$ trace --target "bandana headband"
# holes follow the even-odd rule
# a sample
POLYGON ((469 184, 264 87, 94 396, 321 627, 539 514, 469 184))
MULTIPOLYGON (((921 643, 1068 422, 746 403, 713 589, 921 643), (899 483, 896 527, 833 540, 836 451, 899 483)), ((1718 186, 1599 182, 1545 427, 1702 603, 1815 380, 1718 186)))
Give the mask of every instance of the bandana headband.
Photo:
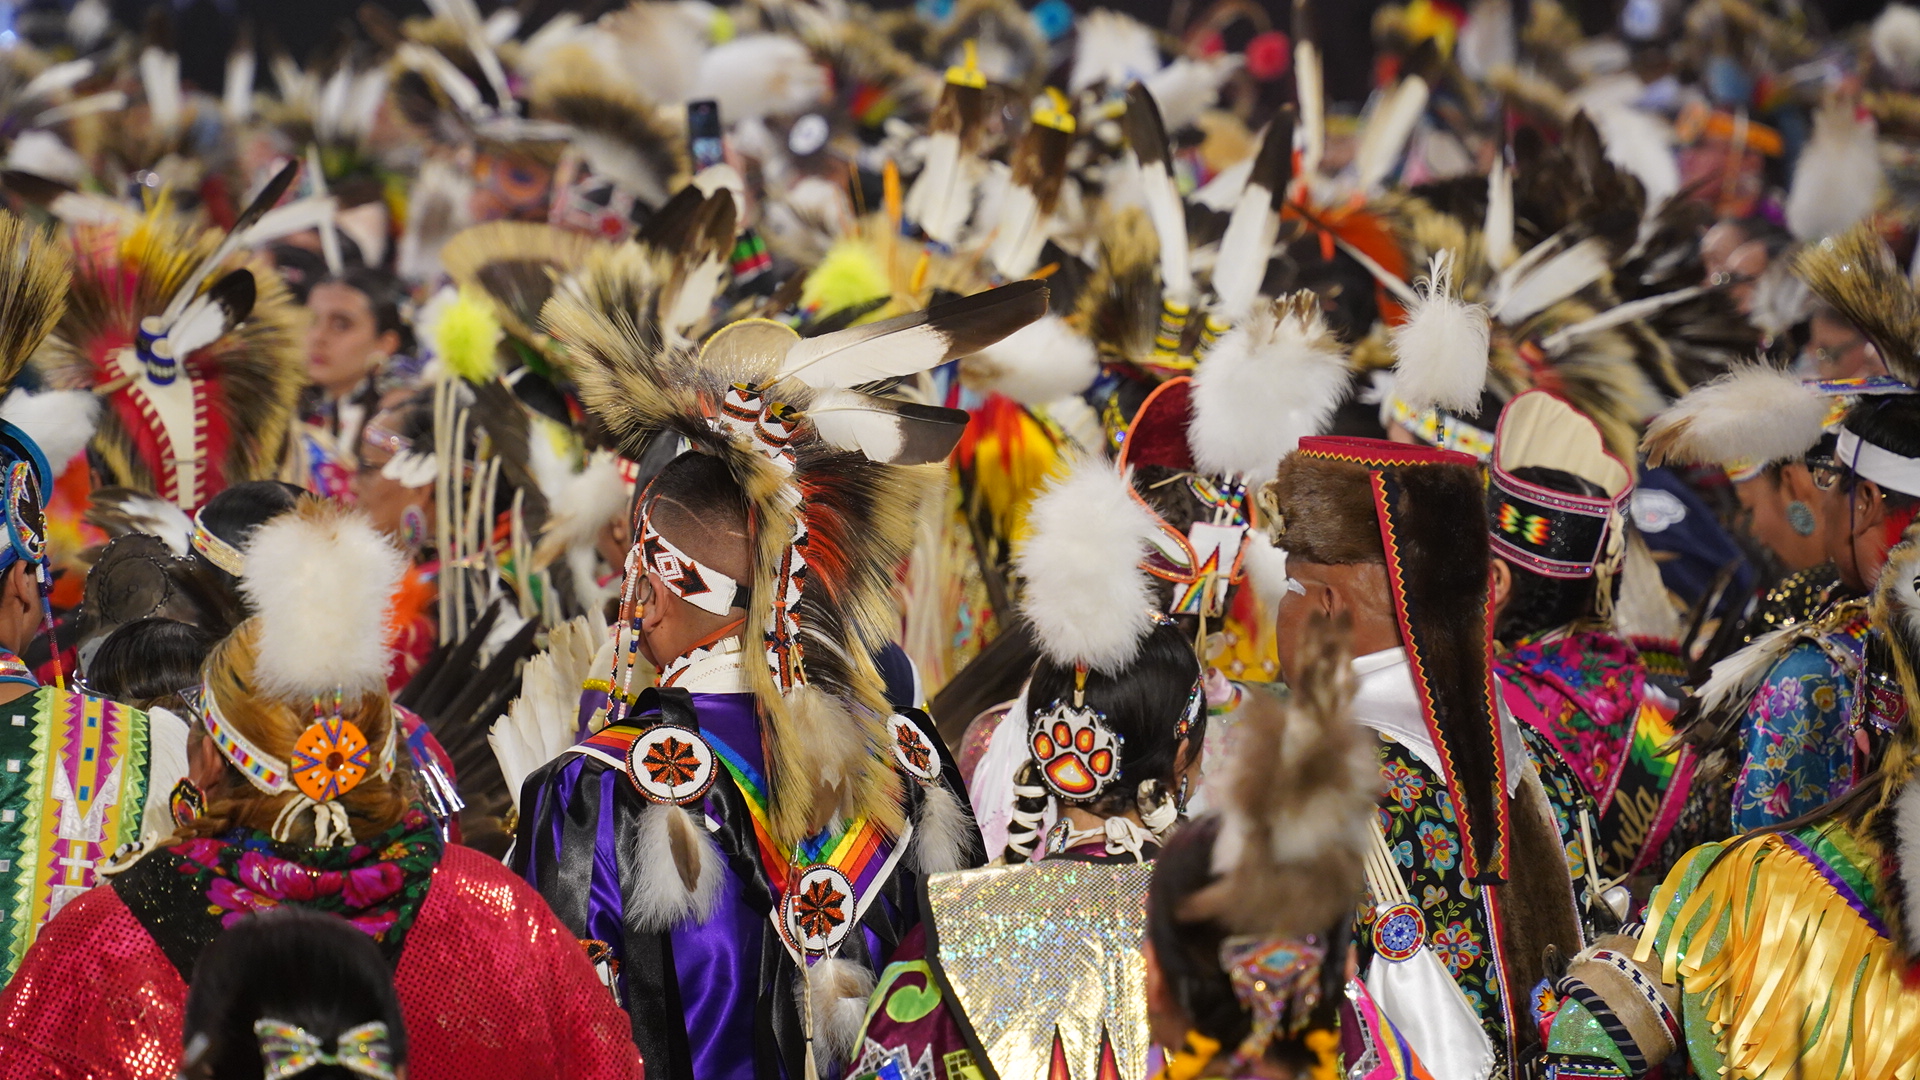
POLYGON ((235 577, 240 576, 244 565, 244 558, 241 551, 212 532, 205 524, 204 507, 194 515, 191 546, 216 567, 235 577))
POLYGON ((711 614, 725 616, 737 607, 745 607, 746 590, 732 578, 702 563, 673 544, 654 528, 649 517, 643 515, 641 536, 639 545, 643 567, 657 575, 674 595, 711 614))

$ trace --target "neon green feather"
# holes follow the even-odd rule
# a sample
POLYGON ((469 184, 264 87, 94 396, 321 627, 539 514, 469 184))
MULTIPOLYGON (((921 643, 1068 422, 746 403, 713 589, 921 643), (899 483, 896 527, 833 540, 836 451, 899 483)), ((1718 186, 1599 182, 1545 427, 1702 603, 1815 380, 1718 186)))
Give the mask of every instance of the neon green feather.
POLYGON ((888 297, 892 292, 885 266, 870 246, 858 240, 846 240, 835 244, 807 277, 801 293, 800 306, 818 317, 888 297))
POLYGON ((496 350, 505 334, 487 298, 471 289, 462 289, 457 297, 443 309, 433 329, 432 339, 436 354, 446 368, 472 384, 492 380, 497 374, 496 350))

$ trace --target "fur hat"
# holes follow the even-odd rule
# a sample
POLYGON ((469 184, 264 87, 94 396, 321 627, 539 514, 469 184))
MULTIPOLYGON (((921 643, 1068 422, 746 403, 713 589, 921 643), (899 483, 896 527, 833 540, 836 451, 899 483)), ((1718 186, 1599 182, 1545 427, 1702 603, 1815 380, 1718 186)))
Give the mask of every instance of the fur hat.
POLYGON ((1277 478, 1264 493, 1275 539, 1292 560, 1332 564, 1384 563, 1394 608, 1427 721, 1460 822, 1468 877, 1491 884, 1507 877, 1506 762, 1494 702, 1489 625, 1489 534, 1462 524, 1485 519, 1486 486, 1480 462, 1466 454, 1365 438, 1309 437, 1282 463, 1277 478))

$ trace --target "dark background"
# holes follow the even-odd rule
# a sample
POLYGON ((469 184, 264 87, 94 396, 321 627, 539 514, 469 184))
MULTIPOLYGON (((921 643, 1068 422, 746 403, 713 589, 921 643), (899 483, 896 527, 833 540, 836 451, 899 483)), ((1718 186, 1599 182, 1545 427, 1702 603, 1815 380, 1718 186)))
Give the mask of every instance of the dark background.
MULTIPOLYGON (((336 41, 341 27, 353 25, 355 13, 366 0, 109 0, 114 12, 126 25, 141 25, 151 7, 172 9, 184 79, 217 93, 226 57, 238 27, 245 21, 278 38, 296 58, 304 59, 336 41)), ((1369 90, 1372 53, 1369 30, 1372 13, 1382 0, 1318 0, 1315 9, 1326 59, 1327 90, 1331 101, 1359 104, 1369 90)), ((1104 7, 1126 12, 1153 26, 1166 26, 1173 0, 1070 0, 1077 10, 1104 7)), ((1812 4, 1836 30, 1874 17, 1886 0, 1817 0, 1812 4)), ((533 24, 564 8, 593 16, 626 0, 524 0, 533 24)), ((1616 0, 1566 0, 1590 33, 1611 25, 1618 7, 1616 0)), ((423 0, 379 0, 379 5, 399 17, 428 14, 423 0)), ((1262 0, 1279 26, 1286 27, 1288 4, 1279 0, 1262 0)), ((45 0, 25 6, 40 8, 68 6, 61 0, 45 0)), ((500 6, 499 0, 478 0, 483 12, 500 6)), ((879 7, 894 6, 906 0, 869 0, 879 7)), ((1205 7, 1204 0, 1189 0, 1191 11, 1205 7)), ((1527 0, 1515 0, 1516 11, 1524 12, 1527 0)))

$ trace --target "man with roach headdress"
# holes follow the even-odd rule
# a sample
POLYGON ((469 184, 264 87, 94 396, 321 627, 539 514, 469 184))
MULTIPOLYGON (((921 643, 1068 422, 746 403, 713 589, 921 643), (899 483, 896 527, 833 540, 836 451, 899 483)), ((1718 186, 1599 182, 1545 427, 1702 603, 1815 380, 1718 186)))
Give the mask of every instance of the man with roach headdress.
POLYGON ((849 388, 915 373, 998 340, 1043 314, 1046 289, 1028 281, 891 320, 803 340, 782 324, 754 319, 728 325, 697 346, 674 320, 688 276, 635 245, 598 254, 548 302, 543 321, 574 357, 582 396, 636 460, 652 438, 684 446, 640 497, 603 704, 586 724, 592 734, 526 782, 514 862, 602 963, 655 1077, 811 1078, 844 1067, 876 972, 917 918, 916 880, 921 874, 976 865, 984 858, 951 759, 924 713, 890 709, 870 653, 892 634, 891 575, 911 544, 916 508, 965 422, 965 414, 872 396, 849 388), (659 669, 657 686, 637 685, 639 659, 659 669))

